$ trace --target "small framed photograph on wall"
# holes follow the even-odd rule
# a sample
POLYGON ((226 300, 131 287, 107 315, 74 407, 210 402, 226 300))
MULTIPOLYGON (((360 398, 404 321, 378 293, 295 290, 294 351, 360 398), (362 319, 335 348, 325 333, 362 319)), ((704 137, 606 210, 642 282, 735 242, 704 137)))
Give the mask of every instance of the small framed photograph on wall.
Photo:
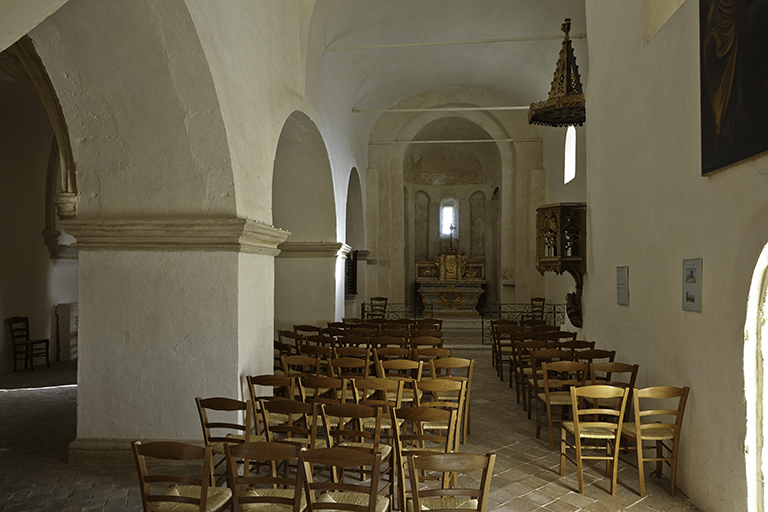
POLYGON ((700 257, 696 259, 689 259, 683 260, 683 311, 690 311, 701 312, 701 299, 702 261, 700 257))

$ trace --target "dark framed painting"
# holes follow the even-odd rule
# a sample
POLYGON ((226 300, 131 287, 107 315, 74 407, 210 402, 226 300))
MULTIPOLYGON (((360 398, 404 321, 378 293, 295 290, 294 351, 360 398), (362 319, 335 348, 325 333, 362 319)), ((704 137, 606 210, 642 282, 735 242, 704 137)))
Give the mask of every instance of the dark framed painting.
POLYGON ((702 176, 723 169, 768 151, 768 40, 766 28, 768 24, 768 0, 700 0, 701 125, 702 176))

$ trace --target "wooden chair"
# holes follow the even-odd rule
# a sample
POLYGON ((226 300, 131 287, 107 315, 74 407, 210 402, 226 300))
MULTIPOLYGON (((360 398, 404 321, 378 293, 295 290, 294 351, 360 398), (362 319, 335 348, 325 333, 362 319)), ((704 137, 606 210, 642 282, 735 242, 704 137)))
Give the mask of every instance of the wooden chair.
POLYGON ((574 386, 581 386, 585 385, 588 368, 588 364, 570 361, 558 361, 554 362, 542 362, 541 380, 543 385, 543 392, 539 392, 537 398, 536 437, 540 439, 540 432, 542 421, 542 406, 546 415, 549 438, 550 450, 554 450, 554 430, 553 426, 555 422, 560 423, 566 418, 571 406, 570 388, 574 386), (556 408, 560 408, 560 414, 556 416, 556 408))
POLYGON ((437 338, 444 339, 444 335, 443 331, 439 330, 431 329, 413 329, 411 332, 411 338, 428 337, 432 337, 437 338))
POLYGON ((306 403, 293 400, 274 400, 270 401, 261 401, 259 405, 263 421, 267 428, 267 442, 280 442, 308 448, 325 447, 327 442, 323 439, 317 439, 318 411, 318 404, 306 403), (272 421, 275 414, 288 419, 284 422, 272 421))
MULTIPOLYGON (((637 364, 633 365, 619 362, 609 362, 607 363, 594 363, 589 365, 590 380, 593 385, 600 384, 626 388, 629 390, 627 400, 630 404, 626 411, 625 420, 629 419, 629 409, 631 409, 631 405, 633 390, 639 368, 637 364)), ((605 402, 601 401, 600 405, 607 405, 611 407, 617 407, 619 399, 612 399, 605 402)))
POLYGON ((406 501, 406 457, 410 455, 417 455, 452 452, 457 444, 455 440, 457 424, 457 410, 417 406, 404 408, 392 409, 390 413, 391 424, 400 425, 395 430, 394 441, 398 470, 399 492, 398 492, 401 511, 406 501), (435 429, 429 425, 446 425, 446 429, 435 429))
POLYGON ((311 325, 305 324, 301 324, 299 325, 293 325, 293 329, 294 333, 302 335, 306 337, 312 335, 318 335, 322 333, 322 329, 318 326, 311 325))
POLYGON ((406 338, 402 337, 389 336, 385 335, 379 335, 370 338, 370 344, 373 348, 396 347, 400 347, 404 348, 407 347, 406 342, 406 338))
POLYGON ((306 345, 313 346, 319 346, 329 348, 333 348, 336 343, 336 337, 326 334, 319 334, 317 335, 310 335, 306 337, 306 345))
POLYGON ((305 343, 305 336, 288 330, 278 330, 278 341, 281 343, 286 344, 292 347, 292 354, 299 354, 299 347, 305 343))
POLYGON ((281 357, 283 370, 285 376, 294 378, 313 375, 318 376, 323 374, 323 366, 319 355, 294 355, 296 356, 281 357))
POLYGON ((423 378, 432 378, 431 369, 428 362, 432 359, 436 359, 448 357, 453 357, 453 350, 444 348, 433 347, 427 346, 429 347, 416 349, 411 351, 412 355, 411 354, 412 359, 423 362, 424 364, 423 378))
MULTIPOLYGON (((417 403, 417 392, 416 383, 422 380, 423 363, 419 361, 415 361, 407 358, 402 359, 392 359, 376 360, 376 367, 377 377, 381 378, 394 379, 403 381, 404 385, 403 393, 401 398, 402 402, 410 404, 417 403)), ((390 401, 396 399, 395 395, 391 394, 387 397, 390 401)))
MULTIPOLYGON (((466 382, 448 379, 427 379, 416 383, 418 401, 416 405, 420 407, 426 407, 456 411, 456 434, 454 437, 454 445, 452 449, 455 451, 460 451, 460 442, 459 430, 462 423, 462 418, 466 396, 466 382)), ((448 430, 451 426, 447 423, 441 422, 431 422, 424 425, 426 429, 448 430)))
POLYGON ((552 331, 545 331, 543 336, 545 340, 550 341, 554 341, 558 346, 562 343, 569 341, 575 341, 578 333, 576 332, 554 330, 552 331))
POLYGON ((402 326, 406 328, 410 329, 410 326, 417 323, 417 321, 413 319, 409 318, 398 318, 393 320, 390 324, 390 328, 396 328, 402 326))
POLYGON ((370 349, 358 349, 351 355, 347 355, 352 347, 347 347, 348 350, 336 349, 336 355, 339 356, 330 360, 329 365, 331 369, 333 377, 353 379, 356 378, 366 378, 369 376, 371 364, 370 349), (362 355, 353 355, 358 353, 357 350, 362 351, 362 355))
POLYGON ((17 362, 22 359, 24 360, 24 369, 30 368, 34 372, 34 357, 44 357, 46 362, 47 367, 51 367, 49 356, 49 339, 30 339, 29 321, 28 317, 11 317, 6 320, 12 346, 13 358, 13 372, 17 371, 17 362))
MULTIPOLYGON (((570 352, 551 348, 546 349, 534 350, 530 352, 531 364, 532 370, 525 385, 527 390, 527 398, 528 404, 527 413, 530 420, 532 410, 537 409, 538 414, 537 404, 539 392, 543 391, 542 368, 543 362, 548 362, 569 360, 570 356, 570 352)), ((538 433, 538 424, 537 427, 537 438, 539 438, 538 433)))
MULTIPOLYGON (((348 379, 343 379, 322 376, 320 377, 305 377, 299 379, 299 384, 302 391, 302 398, 305 403, 321 404, 342 404, 354 400, 354 395, 349 383, 348 379)), ((327 419, 337 428, 340 420, 337 416, 327 419)), ((313 420, 308 418, 310 422, 313 420)))
POLYGON ((371 318, 385 318, 388 298, 384 297, 371 297, 370 302, 370 312, 368 316, 371 318))
POLYGON ((344 317, 343 319, 342 317, 343 323, 350 324, 348 328, 360 323, 363 323, 364 321, 363 319, 356 317, 344 317))
POLYGON ((656 386, 647 388, 633 390, 633 396, 634 422, 627 422, 622 429, 622 436, 635 446, 629 446, 636 451, 640 486, 640 496, 645 496, 645 487, 644 462, 656 462, 655 472, 657 477, 661 477, 663 463, 667 463, 670 467, 670 493, 673 497, 676 493, 676 481, 677 459, 682 421, 690 388, 686 387, 656 386), (661 401, 660 409, 650 408, 641 408, 641 401, 661 401), (655 457, 645 457, 643 451, 656 449, 655 457), (669 408, 669 400, 677 400, 677 408, 669 408), (644 441, 654 443, 650 446, 642 445, 644 441))
POLYGON ((478 512, 486 512, 496 455, 492 453, 481 455, 465 453, 447 453, 445 454, 413 455, 408 456, 408 469, 412 492, 412 501, 408 503, 406 510, 410 512, 415 512, 423 510, 434 510, 442 512, 450 510, 474 510, 478 512), (439 488, 422 488, 418 475, 420 471, 429 471, 443 474, 443 485, 439 488), (460 481, 469 485, 476 482, 478 487, 458 487, 452 483, 457 481, 456 472, 465 474, 474 471, 481 472, 479 479, 475 477, 462 478, 460 481))
POLYGON ((283 443, 254 442, 237 445, 224 445, 229 477, 229 487, 232 491, 232 507, 239 512, 244 512, 262 509, 267 510, 276 509, 288 512, 303 512, 306 508, 306 500, 302 488, 300 471, 295 471, 293 478, 279 477, 276 470, 279 463, 284 462, 287 468, 288 463, 298 459, 298 450, 296 446, 283 443), (269 462, 270 472, 265 475, 260 475, 258 469, 252 473, 249 462, 255 460, 261 462, 269 462), (238 469, 239 465, 243 467, 242 476, 238 469))
POLYGON ((531 318, 539 320, 543 320, 545 306, 546 300, 544 297, 532 297, 530 301, 531 303, 531 318))
POLYGON ((319 374, 322 375, 330 376, 329 360, 333 358, 334 354, 332 346, 312 345, 307 344, 300 347, 300 355, 318 358, 319 367, 319 374))
MULTIPOLYGON (((522 326, 506 324, 497 324, 492 326, 492 364, 496 369, 497 374, 502 382, 504 379, 504 360, 509 358, 513 354, 514 350, 515 335, 523 330, 522 326)), ((515 374, 510 368, 510 387, 514 386, 511 379, 515 378, 515 374)))
POLYGON ((581 361, 585 361, 589 363, 593 363, 597 359, 606 359, 605 363, 606 362, 613 362, 616 354, 615 350, 591 349, 593 350, 583 350, 575 352, 576 359, 581 361))
POLYGON ((391 336, 395 337, 402 338, 407 341, 410 337, 410 331, 406 329, 402 329, 390 326, 386 326, 380 330, 379 334, 382 336, 391 336))
POLYGON ((557 343, 557 348, 564 350, 571 350, 571 359, 576 361, 576 352, 583 350, 591 350, 595 348, 595 341, 574 340, 572 341, 562 341, 557 343))
POLYGON ((471 431, 470 424, 470 414, 471 384, 474 366, 474 359, 450 357, 430 360, 430 365, 432 378, 444 378, 466 382, 466 388, 464 405, 464 409, 461 413, 462 417, 461 442, 466 444, 468 435, 471 431), (457 370, 463 373, 463 375, 457 375, 457 370))
MULTIPOLYGON (((230 505, 232 493, 229 488, 210 486, 209 481, 212 470, 212 446, 201 447, 179 442, 156 442, 144 444, 135 440, 131 445, 137 470, 143 508, 144 512, 151 512, 159 510, 196 510, 200 512, 214 512, 223 510, 230 505), (202 461, 202 471, 199 478, 169 474, 167 461, 192 461, 195 460, 202 461), (147 458, 163 461, 161 474, 149 474, 147 458), (163 483, 172 485, 160 493, 152 493, 151 484, 163 483)), ((180 469, 174 462, 173 467, 180 469)))
POLYGON ((443 338, 427 336, 423 336, 421 337, 411 337, 409 341, 411 349, 416 350, 423 348, 433 347, 436 348, 442 348, 444 343, 444 339, 443 338))
POLYGON ((412 352, 409 348, 389 347, 375 348, 373 351, 374 366, 378 368, 378 362, 391 359, 407 359, 412 358, 412 352))
POLYGON ((348 330, 348 336, 351 335, 364 337, 369 338, 377 336, 379 331, 379 327, 375 324, 358 324, 348 330))
MULTIPOLYGON (((337 339, 337 343, 336 347, 350 347, 373 348, 369 345, 371 344, 370 340, 371 336, 365 335, 360 335, 348 334, 337 339)), ((356 329, 351 329, 350 332, 354 331, 356 329)))
MULTIPOLYGON (((244 443, 251 442, 252 428, 252 404, 248 401, 242 401, 225 397, 201 398, 195 398, 203 432, 203 439, 206 445, 211 445, 214 455, 224 455, 224 444, 231 443, 244 443), (238 415, 244 415, 244 423, 238 422, 238 415)), ((215 474, 215 468, 224 462, 223 458, 211 468, 211 476, 214 480, 218 478, 226 478, 226 473, 215 474)))
MULTIPOLYGON (((554 348, 554 343, 550 342, 535 340, 526 340, 520 341, 519 338, 515 338, 515 350, 512 356, 510 356, 510 371, 515 373, 514 383, 517 403, 521 403, 521 397, 523 398, 522 403, 524 411, 528 411, 528 397, 527 383, 533 372, 533 365, 530 354, 532 351, 546 349, 554 348)), ((509 383, 512 384, 512 378, 509 383)))
POLYGON ((378 495, 378 484, 380 477, 382 458, 381 452, 372 454, 358 449, 341 447, 334 447, 324 449, 302 450, 299 454, 304 486, 310 511, 339 510, 339 505, 344 503, 344 510, 352 512, 388 512, 390 508, 390 500, 386 497, 378 495), (371 467, 371 479, 358 483, 349 483, 337 477, 338 469, 364 467, 371 467), (334 476, 330 482, 324 482, 318 481, 312 478, 315 464, 332 467, 334 476))
MULTIPOLYGON (((389 431, 388 440, 391 439, 391 426, 389 416, 389 410, 393 408, 398 408, 402 406, 402 399, 404 386, 405 382, 401 380, 373 377, 358 379, 353 379, 353 388, 355 392, 356 402, 360 405, 364 405, 375 406, 383 408, 383 417, 381 425, 382 429, 389 431)), ((363 420, 363 428, 373 428, 372 422, 363 420)))
MULTIPOLYGON (((255 424, 255 432, 256 436, 251 436, 251 441, 266 441, 266 426, 261 426, 261 412, 257 409, 258 405, 261 400, 282 400, 291 399, 295 396, 296 382, 294 378, 287 377, 280 375, 264 375, 254 376, 248 375, 246 379, 253 408, 253 416, 255 424), (259 394, 257 386, 261 387, 272 388, 271 393, 267 395, 259 394)), ((286 421, 288 418, 275 418, 276 421, 286 421)))
POLYGON ((288 344, 279 342, 280 341, 274 341, 273 352, 274 357, 273 368, 273 372, 276 374, 282 374, 282 356, 289 356, 294 354, 294 347, 288 344))
POLYGON ((583 494, 584 490, 583 467, 583 460, 606 460, 606 477, 611 478, 611 495, 616 494, 619 445, 628 390, 627 388, 599 385, 588 385, 570 388, 573 421, 563 421, 561 431, 560 476, 565 475, 565 458, 576 464, 577 468, 579 492, 583 494), (620 405, 618 409, 600 406, 594 407, 584 407, 585 399, 589 399, 598 404, 603 400, 620 397, 620 405), (585 450, 594 451, 605 451, 605 455, 583 455, 585 450), (581 416, 598 417, 597 421, 582 421, 581 416), (568 448, 574 450, 576 458, 570 458, 567 453, 568 448), (592 441, 596 444, 587 445, 581 444, 584 439, 592 441), (568 434, 573 438, 573 444, 568 444, 568 434), (599 441, 605 441, 605 446, 600 446, 599 441))
MULTIPOLYGON (((352 326, 353 325, 347 322, 327 322, 327 328, 338 328, 344 330, 345 330, 352 326)), ((325 330, 324 328, 323 333, 325 330)))
POLYGON ((410 325, 410 328, 417 330, 425 328, 433 329, 442 331, 443 319, 437 318, 421 318, 410 325))
MULTIPOLYGON (((348 404, 324 404, 321 409, 328 436, 329 447, 335 446, 358 449, 373 454, 380 453, 382 463, 388 463, 388 468, 386 472, 388 476, 388 483, 383 488, 379 486, 379 493, 388 489, 390 498, 394 498, 394 475, 395 459, 392 454, 392 445, 381 442, 383 409, 380 407, 346 403, 348 404)), ((365 469, 361 465, 361 480, 365 480, 365 469)), ((339 477, 344 478, 343 469, 339 477)))

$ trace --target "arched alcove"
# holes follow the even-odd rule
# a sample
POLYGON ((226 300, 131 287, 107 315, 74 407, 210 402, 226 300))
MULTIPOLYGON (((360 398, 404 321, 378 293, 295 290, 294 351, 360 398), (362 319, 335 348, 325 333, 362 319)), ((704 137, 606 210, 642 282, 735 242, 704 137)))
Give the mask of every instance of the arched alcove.
MULTIPOLYGON (((0 318, 4 319, 13 316, 29 316, 33 338, 51 338, 50 359, 55 362, 59 357, 54 307, 60 303, 77 302, 77 261, 53 259, 57 251, 49 252, 43 235, 48 227, 50 205, 45 202, 50 198, 49 189, 53 167, 59 169, 53 130, 49 117, 37 97, 33 96, 26 86, 0 70, 0 154, 3 164, 0 168, 0 179, 4 185, 0 189, 0 236, 4 241, 4 248, 0 255, 0 318)), ((0 372, 9 371, 13 365, 10 344, 3 343, 0 347, 0 372)), ((68 353, 62 355, 62 359, 71 359, 68 353)), ((55 236, 52 243, 58 247, 55 236)))
POLYGON ((412 138, 413 142, 405 148, 403 160, 403 179, 405 187, 405 216, 407 222, 404 261, 407 299, 415 297, 415 261, 433 259, 451 244, 469 257, 486 262, 486 276, 488 283, 485 300, 498 301, 498 258, 491 256, 498 247, 486 233, 493 233, 497 223, 498 209, 492 209, 487 199, 502 183, 502 160, 498 144, 491 142, 467 142, 494 139, 484 128, 471 120, 462 117, 446 116, 428 122, 412 138), (451 235, 443 229, 444 207, 450 202, 454 216, 450 222, 455 226, 451 235), (433 141, 456 141, 447 143, 433 141))
POLYGON ((312 120, 303 112, 293 112, 284 124, 277 146, 273 176, 272 203, 273 225, 292 232, 287 241, 291 243, 311 241, 324 242, 336 242, 336 223, 333 186, 330 161, 322 136, 312 120))
POLYGON ((350 247, 337 242, 336 227, 336 216, 331 166, 322 136, 312 120, 306 114, 297 111, 291 114, 284 124, 277 146, 273 173, 272 212, 274 226, 292 232, 285 243, 279 245, 281 252, 275 261, 275 325, 277 329, 289 329, 295 324, 308 324, 323 325, 339 316, 343 308, 343 260, 350 247))

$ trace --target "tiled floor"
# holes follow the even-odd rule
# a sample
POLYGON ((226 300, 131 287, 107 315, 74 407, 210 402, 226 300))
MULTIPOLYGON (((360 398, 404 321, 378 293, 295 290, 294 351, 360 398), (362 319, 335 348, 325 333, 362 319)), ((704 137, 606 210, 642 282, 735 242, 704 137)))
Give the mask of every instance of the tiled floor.
MULTIPOLYGON (((0 375, 0 481, 0 512, 33 511, 93 511, 142 510, 133 464, 87 465, 66 462, 68 445, 76 436, 76 366, 71 363, 55 363, 53 369, 0 375), (40 386, 62 386, 37 389, 23 389, 40 386)), ((497 456, 488 510, 559 512, 608 512, 626 510, 636 512, 679 512, 696 510, 679 489, 676 498, 667 494, 668 480, 648 477, 646 481, 648 495, 641 499, 638 493, 637 469, 621 464, 617 496, 611 496, 601 465, 585 469, 585 494, 578 494, 575 467, 569 463, 565 477, 559 477, 559 455, 549 450, 548 443, 534 437, 535 425, 515 402, 514 395, 507 382, 500 382, 490 364, 490 351, 478 345, 478 337, 447 333, 447 344, 461 344, 455 355, 477 359, 472 387, 472 429, 468 443, 461 450, 478 453, 495 452, 497 456)))

